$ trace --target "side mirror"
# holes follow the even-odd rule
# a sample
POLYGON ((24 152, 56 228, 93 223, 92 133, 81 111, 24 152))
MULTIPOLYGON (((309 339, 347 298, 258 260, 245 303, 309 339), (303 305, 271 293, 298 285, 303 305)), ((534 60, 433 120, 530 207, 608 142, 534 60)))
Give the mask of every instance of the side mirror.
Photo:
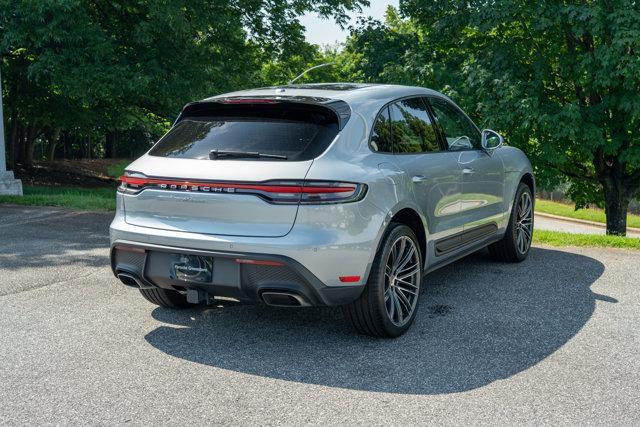
POLYGON ((483 149, 488 150, 494 150, 500 147, 504 144, 504 138, 498 133, 490 129, 486 129, 482 131, 482 135, 481 144, 483 149))

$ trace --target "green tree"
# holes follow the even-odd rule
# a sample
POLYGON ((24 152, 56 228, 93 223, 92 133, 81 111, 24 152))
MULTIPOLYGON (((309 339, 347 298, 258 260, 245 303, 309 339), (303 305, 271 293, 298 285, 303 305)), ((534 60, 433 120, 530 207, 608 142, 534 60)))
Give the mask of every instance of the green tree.
POLYGON ((138 128, 154 132, 176 114, 186 102, 221 92, 251 86, 260 81, 261 67, 266 58, 287 58, 306 45, 298 16, 310 10, 345 24, 348 12, 367 4, 366 0, 52 0, 46 1, 0 0, 0 64, 2 68, 12 160, 28 164, 32 161, 34 144, 48 140, 53 154, 58 139, 84 141, 90 155, 93 140, 97 139, 114 148, 117 134, 138 128))
POLYGON ((389 6, 387 10, 384 23, 371 18, 361 18, 355 27, 351 29, 351 34, 346 43, 344 50, 339 56, 345 78, 355 81, 375 83, 420 84, 426 70, 420 68, 424 65, 429 66, 429 61, 414 61, 415 57, 424 54, 419 48, 421 37, 411 22, 402 20, 395 8, 389 6))
POLYGON ((640 193, 640 3, 633 0, 546 1, 498 0, 489 3, 482 1, 403 0, 400 8, 424 37, 422 46, 430 51, 432 64, 444 64, 453 82, 464 82, 467 102, 482 122, 503 130, 510 142, 525 149, 536 162, 538 174, 544 179, 552 171, 561 172, 571 183, 571 193, 579 206, 604 201, 608 233, 624 235, 629 201, 640 193))

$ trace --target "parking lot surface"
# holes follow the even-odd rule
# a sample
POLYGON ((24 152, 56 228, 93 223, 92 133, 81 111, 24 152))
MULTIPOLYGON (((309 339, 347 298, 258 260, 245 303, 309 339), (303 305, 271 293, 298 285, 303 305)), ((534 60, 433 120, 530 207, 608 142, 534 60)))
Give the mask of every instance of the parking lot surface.
POLYGON ((533 247, 529 260, 517 265, 492 262, 486 252, 480 252, 427 276, 416 322, 407 334, 393 341, 356 336, 336 309, 286 309, 228 304, 177 312, 151 306, 136 290, 124 287, 112 275, 108 265, 108 215, 52 209, 0 206, 0 424, 55 423, 234 423, 289 424, 544 423, 637 424, 640 420, 640 253, 620 250, 533 247))

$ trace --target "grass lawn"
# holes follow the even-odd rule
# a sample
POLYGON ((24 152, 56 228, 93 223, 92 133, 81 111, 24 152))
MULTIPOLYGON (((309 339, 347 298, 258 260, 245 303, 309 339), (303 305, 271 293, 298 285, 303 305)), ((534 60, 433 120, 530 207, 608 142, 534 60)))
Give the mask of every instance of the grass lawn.
POLYGON ((24 196, 10 196, 0 195, 0 203, 9 203, 30 206, 57 206, 85 210, 104 210, 106 211, 115 210, 115 188, 98 188, 92 189, 60 187, 32 186, 26 186, 23 188, 24 196))
POLYGON ((600 235, 577 234, 544 230, 535 230, 534 235, 534 243, 546 244, 547 245, 563 247, 570 246, 599 247, 610 247, 640 250, 640 238, 631 238, 618 236, 600 235))
MULTIPOLYGON (((562 203, 545 200, 537 199, 535 207, 536 212, 546 213, 566 217, 585 220, 602 223, 606 223, 606 218, 603 210, 594 208, 575 210, 574 206, 562 203)), ((629 227, 640 228, 640 215, 629 214, 627 217, 627 226, 629 227)))

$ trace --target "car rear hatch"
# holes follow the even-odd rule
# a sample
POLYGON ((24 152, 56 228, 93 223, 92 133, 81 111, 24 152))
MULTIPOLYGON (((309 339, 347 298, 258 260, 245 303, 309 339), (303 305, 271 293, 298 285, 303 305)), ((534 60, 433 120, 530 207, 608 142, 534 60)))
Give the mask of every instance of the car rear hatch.
MULTIPOLYGON (((170 131, 144 156, 128 167, 119 189, 124 195, 125 220, 129 224, 157 229, 219 235, 267 237, 285 236, 293 226, 301 199, 322 192, 323 183, 309 185, 304 179, 315 158, 325 151, 338 134, 343 124, 344 116, 329 103, 305 100, 225 98, 188 105, 170 131)), ((330 192, 344 190, 324 188, 330 192)))

